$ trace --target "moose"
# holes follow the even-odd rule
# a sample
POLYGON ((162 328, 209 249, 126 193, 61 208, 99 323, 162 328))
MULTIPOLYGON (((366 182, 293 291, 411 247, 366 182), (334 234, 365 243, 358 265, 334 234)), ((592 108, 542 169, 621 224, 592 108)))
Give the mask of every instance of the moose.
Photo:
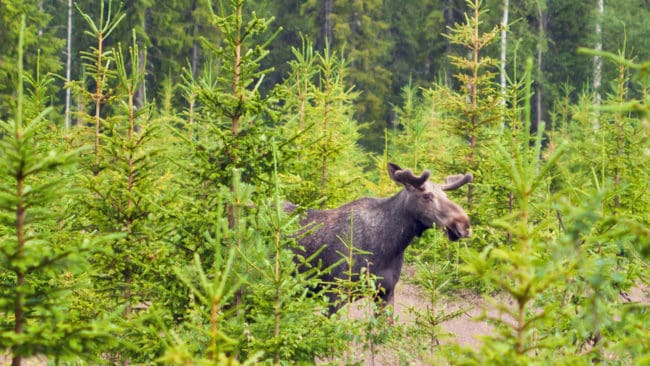
MULTIPOLYGON (((447 177, 444 184, 437 184, 429 181, 430 171, 426 170, 418 177, 411 170, 402 168, 395 164, 388 163, 388 172, 391 179, 405 187, 398 193, 387 199, 362 198, 334 209, 326 210, 309 209, 300 221, 305 233, 298 241, 297 253, 308 259, 311 266, 327 269, 320 275, 321 284, 335 284, 337 279, 347 279, 350 273, 354 274, 352 281, 358 281, 363 267, 378 279, 378 299, 382 299, 382 304, 394 305, 394 290, 401 273, 405 250, 415 237, 421 236, 424 231, 435 226, 445 231, 449 240, 454 241, 470 236, 470 222, 468 216, 462 208, 447 197, 445 191, 454 190, 472 181, 474 177, 470 174, 460 174, 447 177), (351 246, 355 248, 352 252, 352 271, 349 270, 349 262, 341 259, 350 252, 351 246)), ((329 310, 331 315, 342 306, 336 291, 328 291, 327 295, 330 302, 329 310)), ((290 203, 285 203, 284 210, 290 214, 298 207, 290 203)))

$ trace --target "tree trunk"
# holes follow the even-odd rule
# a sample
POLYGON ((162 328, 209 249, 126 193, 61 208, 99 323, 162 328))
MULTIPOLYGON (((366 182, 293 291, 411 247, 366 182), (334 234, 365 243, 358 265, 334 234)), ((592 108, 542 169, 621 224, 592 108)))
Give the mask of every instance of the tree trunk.
POLYGON ((326 49, 330 49, 332 42, 333 35, 332 32, 332 26, 330 16, 332 12, 332 0, 325 0, 323 7, 323 28, 322 33, 323 37, 323 41, 326 49))
POLYGON ((538 0, 536 3, 537 7, 538 25, 537 59, 536 63, 537 67, 537 74, 536 89, 535 93, 536 97, 536 109, 537 113, 535 123, 532 129, 536 130, 541 124, 543 114, 542 107, 542 93, 543 91, 541 81, 542 77, 543 55, 543 45, 545 34, 545 21, 541 2, 542 0, 538 0))
MULTIPOLYGON (((198 42, 199 36, 198 22, 194 15, 198 7, 197 1, 195 0, 192 5, 192 16, 193 20, 192 39, 192 47, 191 70, 192 79, 193 81, 198 72, 199 56, 199 46, 198 42)), ((195 93, 192 87, 188 97, 189 108, 188 115, 188 125, 189 135, 190 141, 193 137, 193 125, 195 110, 195 93)))
POLYGON ((509 0, 504 0, 504 4, 501 33, 501 43, 500 64, 501 68, 500 73, 500 83, 502 98, 501 103, 504 107, 506 103, 506 89, 507 85, 506 76, 506 67, 507 45, 507 31, 509 11, 509 0))
POLYGON ((198 67, 198 43, 195 39, 192 46, 192 73, 193 76, 196 76, 198 67))
MULTIPOLYGON (((602 79, 602 60, 600 56, 596 55, 594 58, 593 80, 594 102, 597 105, 599 105, 601 101, 601 97, 600 90, 602 79)), ((604 12, 604 0, 598 0, 597 3, 598 8, 597 11, 595 33, 596 43, 595 47, 596 51, 602 51, 602 19, 604 12)))
MULTIPOLYGON (((22 291, 25 284, 26 275, 23 270, 16 271, 16 284, 17 288, 14 309, 14 332, 18 337, 22 336, 24 332, 25 312, 25 296, 22 291)), ((16 219, 16 225, 15 223, 18 244, 17 257, 21 259, 24 257, 25 245, 24 233, 25 211, 23 204, 23 176, 21 171, 18 178, 17 185, 17 196, 19 200, 17 204, 16 219)), ((13 356, 12 361, 12 366, 20 366, 22 363, 22 356, 18 353, 17 346, 12 351, 13 356)))
POLYGON ((106 73, 103 69, 103 44, 104 40, 102 31, 100 31, 97 36, 97 57, 96 66, 97 66, 95 78, 96 90, 92 97, 93 101, 95 104, 94 125, 95 129, 94 134, 94 158, 93 175, 98 176, 100 172, 100 142, 101 120, 100 112, 104 97, 104 93, 102 84, 106 73))
MULTIPOLYGON (((71 80, 71 54, 72 46, 71 48, 72 36, 72 10, 73 4, 72 0, 68 0, 67 39, 67 45, 66 68, 66 81, 69 83, 71 80)), ((66 87, 65 110, 65 128, 70 130, 71 126, 71 91, 70 87, 66 87)))
MULTIPOLYGON (((146 100, 146 77, 144 76, 136 93, 135 100, 135 107, 139 109, 145 104, 146 100)), ((145 74, 145 47, 143 46, 138 48, 138 59, 139 61, 138 68, 140 75, 146 75, 145 74)), ((146 21, 148 9, 144 9, 142 19, 142 31, 145 35, 147 31, 147 25, 146 21)), ((139 127, 136 126, 136 131, 139 131, 139 127)))
MULTIPOLYGON (((37 4, 38 8, 38 12, 40 16, 44 16, 45 15, 44 11, 43 2, 42 0, 39 0, 37 4)), ((39 38, 43 36, 43 30, 40 26, 37 31, 37 34, 39 38)))
MULTIPOLYGON (((447 36, 450 34, 450 30, 454 25, 454 18, 452 5, 450 0, 444 0, 444 4, 443 15, 445 23, 444 32, 447 36)), ((445 59, 447 59, 451 51, 451 44, 449 38, 445 37, 445 59)), ((445 85, 451 85, 451 74, 447 67, 444 70, 444 79, 445 85)))
MULTIPOLYGON (((242 42, 242 10, 243 4, 239 3, 236 8, 236 13, 237 25, 235 38, 233 43, 234 49, 232 92, 235 99, 241 102, 243 101, 242 91, 240 90, 241 86, 242 42)), ((239 111, 231 115, 231 129, 233 136, 232 154, 233 165, 235 169, 239 169, 239 163, 237 139, 239 132, 239 123, 241 116, 239 111)), ((232 229, 238 224, 239 210, 238 203, 228 205, 228 216, 229 228, 232 229)), ((234 179, 230 187, 230 192, 234 193, 236 189, 234 179)), ((237 304, 239 305, 241 301, 241 296, 237 296, 237 304)))
MULTIPOLYGON (((470 143, 469 166, 472 172, 477 170, 477 134, 479 122, 478 89, 479 85, 480 51, 481 50, 479 26, 480 22, 479 0, 474 0, 474 21, 472 55, 472 76, 470 88, 471 105, 470 126, 469 137, 470 143)), ((471 211, 474 195, 473 184, 469 184, 467 194, 467 206, 471 211)))

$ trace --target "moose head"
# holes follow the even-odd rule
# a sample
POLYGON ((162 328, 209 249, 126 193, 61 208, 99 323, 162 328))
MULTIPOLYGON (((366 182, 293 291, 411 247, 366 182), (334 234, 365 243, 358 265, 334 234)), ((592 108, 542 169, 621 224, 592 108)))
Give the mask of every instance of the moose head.
POLYGON ((451 241, 456 241, 462 238, 470 236, 470 224, 469 217, 462 208, 447 197, 445 191, 454 190, 472 181, 474 177, 470 174, 451 175, 447 177, 444 184, 437 184, 429 181, 430 171, 426 170, 419 176, 415 176, 411 170, 402 168, 395 164, 389 162, 388 167, 389 175, 393 181, 404 185, 402 201, 405 209, 426 228, 430 228, 436 226, 443 229, 451 241))

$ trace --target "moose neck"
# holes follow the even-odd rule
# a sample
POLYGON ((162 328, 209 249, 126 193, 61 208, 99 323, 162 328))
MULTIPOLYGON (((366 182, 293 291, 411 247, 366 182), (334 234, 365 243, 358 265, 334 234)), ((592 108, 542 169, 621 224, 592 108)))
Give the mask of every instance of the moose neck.
POLYGON ((390 235, 397 235, 396 239, 403 251, 412 241, 415 237, 419 237, 428 228, 417 220, 408 208, 407 191, 404 189, 392 197, 385 199, 382 203, 382 208, 386 218, 390 221, 387 225, 392 228, 390 235))

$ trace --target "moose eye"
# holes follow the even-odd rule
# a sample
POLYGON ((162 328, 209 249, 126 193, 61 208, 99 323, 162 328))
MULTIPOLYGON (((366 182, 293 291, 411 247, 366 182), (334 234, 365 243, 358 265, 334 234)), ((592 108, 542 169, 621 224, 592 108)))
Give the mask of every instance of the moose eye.
POLYGON ((432 193, 426 192, 428 193, 424 193, 423 196, 424 199, 429 201, 432 200, 433 196, 432 193))

